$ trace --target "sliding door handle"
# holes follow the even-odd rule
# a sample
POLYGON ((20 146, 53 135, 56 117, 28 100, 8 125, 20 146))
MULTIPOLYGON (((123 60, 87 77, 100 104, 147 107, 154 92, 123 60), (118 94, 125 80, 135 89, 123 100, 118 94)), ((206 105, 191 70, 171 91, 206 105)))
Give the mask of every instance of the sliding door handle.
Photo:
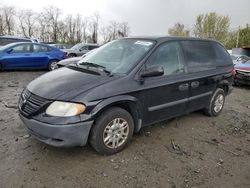
POLYGON ((187 83, 179 85, 179 89, 180 91, 184 91, 189 89, 189 85, 190 84, 187 83))

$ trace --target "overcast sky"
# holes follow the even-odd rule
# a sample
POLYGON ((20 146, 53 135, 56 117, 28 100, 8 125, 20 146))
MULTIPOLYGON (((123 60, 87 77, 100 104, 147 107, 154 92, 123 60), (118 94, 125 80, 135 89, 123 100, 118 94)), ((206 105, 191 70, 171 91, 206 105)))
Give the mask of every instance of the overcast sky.
POLYGON ((248 22, 250 25, 250 0, 175 0, 70 0, 1 0, 0 5, 11 5, 23 9, 31 9, 35 11, 40 11, 44 7, 51 5, 55 6, 61 9, 64 15, 71 14, 76 14, 78 13, 84 16, 89 16, 95 12, 99 12, 102 24, 106 24, 111 20, 123 21, 128 22, 131 29, 131 35, 166 35, 169 28, 173 26, 177 22, 183 23, 191 30, 193 26, 197 15, 214 11, 222 15, 228 15, 231 20, 231 28, 235 29, 239 26, 245 26, 248 22))

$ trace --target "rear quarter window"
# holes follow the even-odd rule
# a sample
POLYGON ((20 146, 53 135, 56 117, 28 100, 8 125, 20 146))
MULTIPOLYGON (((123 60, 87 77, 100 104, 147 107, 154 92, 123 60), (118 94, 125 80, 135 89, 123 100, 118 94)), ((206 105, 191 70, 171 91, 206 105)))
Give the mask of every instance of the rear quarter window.
POLYGON ((212 44, 215 52, 216 58, 216 66, 219 66, 232 65, 232 60, 229 54, 225 49, 224 47, 217 43, 214 43, 212 44))
POLYGON ((185 58, 185 59, 187 63, 188 72, 192 73, 210 70, 215 69, 216 67, 215 62, 216 64, 216 55, 212 45, 211 42, 203 41, 181 41, 182 45, 185 58))

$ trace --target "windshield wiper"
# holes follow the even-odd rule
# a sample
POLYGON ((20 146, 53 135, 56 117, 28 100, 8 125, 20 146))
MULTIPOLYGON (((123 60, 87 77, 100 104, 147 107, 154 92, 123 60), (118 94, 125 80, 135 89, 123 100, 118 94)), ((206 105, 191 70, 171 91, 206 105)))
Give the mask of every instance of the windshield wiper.
POLYGON ((101 68, 102 70, 103 71, 110 75, 111 77, 112 75, 111 71, 108 71, 105 66, 104 66, 97 64, 89 62, 82 62, 77 65, 84 65, 97 68, 101 68))

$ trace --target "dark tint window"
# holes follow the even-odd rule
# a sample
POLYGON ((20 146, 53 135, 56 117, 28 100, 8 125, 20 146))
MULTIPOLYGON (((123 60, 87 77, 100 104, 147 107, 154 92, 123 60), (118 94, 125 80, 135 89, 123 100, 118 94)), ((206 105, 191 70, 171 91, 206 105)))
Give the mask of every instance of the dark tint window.
POLYGON ((89 46, 89 50, 91 50, 99 47, 97 46, 89 46))
POLYGON ((184 73, 185 71, 183 62, 181 56, 180 51, 180 47, 178 43, 176 42, 172 42, 161 45, 156 51, 155 51, 149 59, 147 63, 147 66, 159 65, 163 67, 164 69, 164 75, 170 75, 184 73))
MULTIPOLYGON (((221 45, 217 43, 213 43, 214 50, 216 55, 216 65, 219 66, 227 65, 232 64, 232 59, 231 59, 229 54, 228 53, 221 45)), ((232 57, 234 57, 233 55, 232 57)))
POLYGON ((23 39, 18 39, 4 38, 0 38, 0 45, 3 46, 11 43, 20 42, 31 42, 29 40, 23 39))
POLYGON ((188 71, 192 73, 197 72, 204 71, 208 70, 215 69, 215 53, 212 45, 211 42, 199 41, 183 41, 182 43, 188 68, 188 71))
POLYGON ((45 46, 39 45, 34 44, 33 47, 33 52, 47 52, 51 50, 50 48, 45 46))
POLYGON ((12 51, 11 53, 22 53, 31 52, 31 45, 29 44, 23 44, 21 45, 15 46, 12 51))

